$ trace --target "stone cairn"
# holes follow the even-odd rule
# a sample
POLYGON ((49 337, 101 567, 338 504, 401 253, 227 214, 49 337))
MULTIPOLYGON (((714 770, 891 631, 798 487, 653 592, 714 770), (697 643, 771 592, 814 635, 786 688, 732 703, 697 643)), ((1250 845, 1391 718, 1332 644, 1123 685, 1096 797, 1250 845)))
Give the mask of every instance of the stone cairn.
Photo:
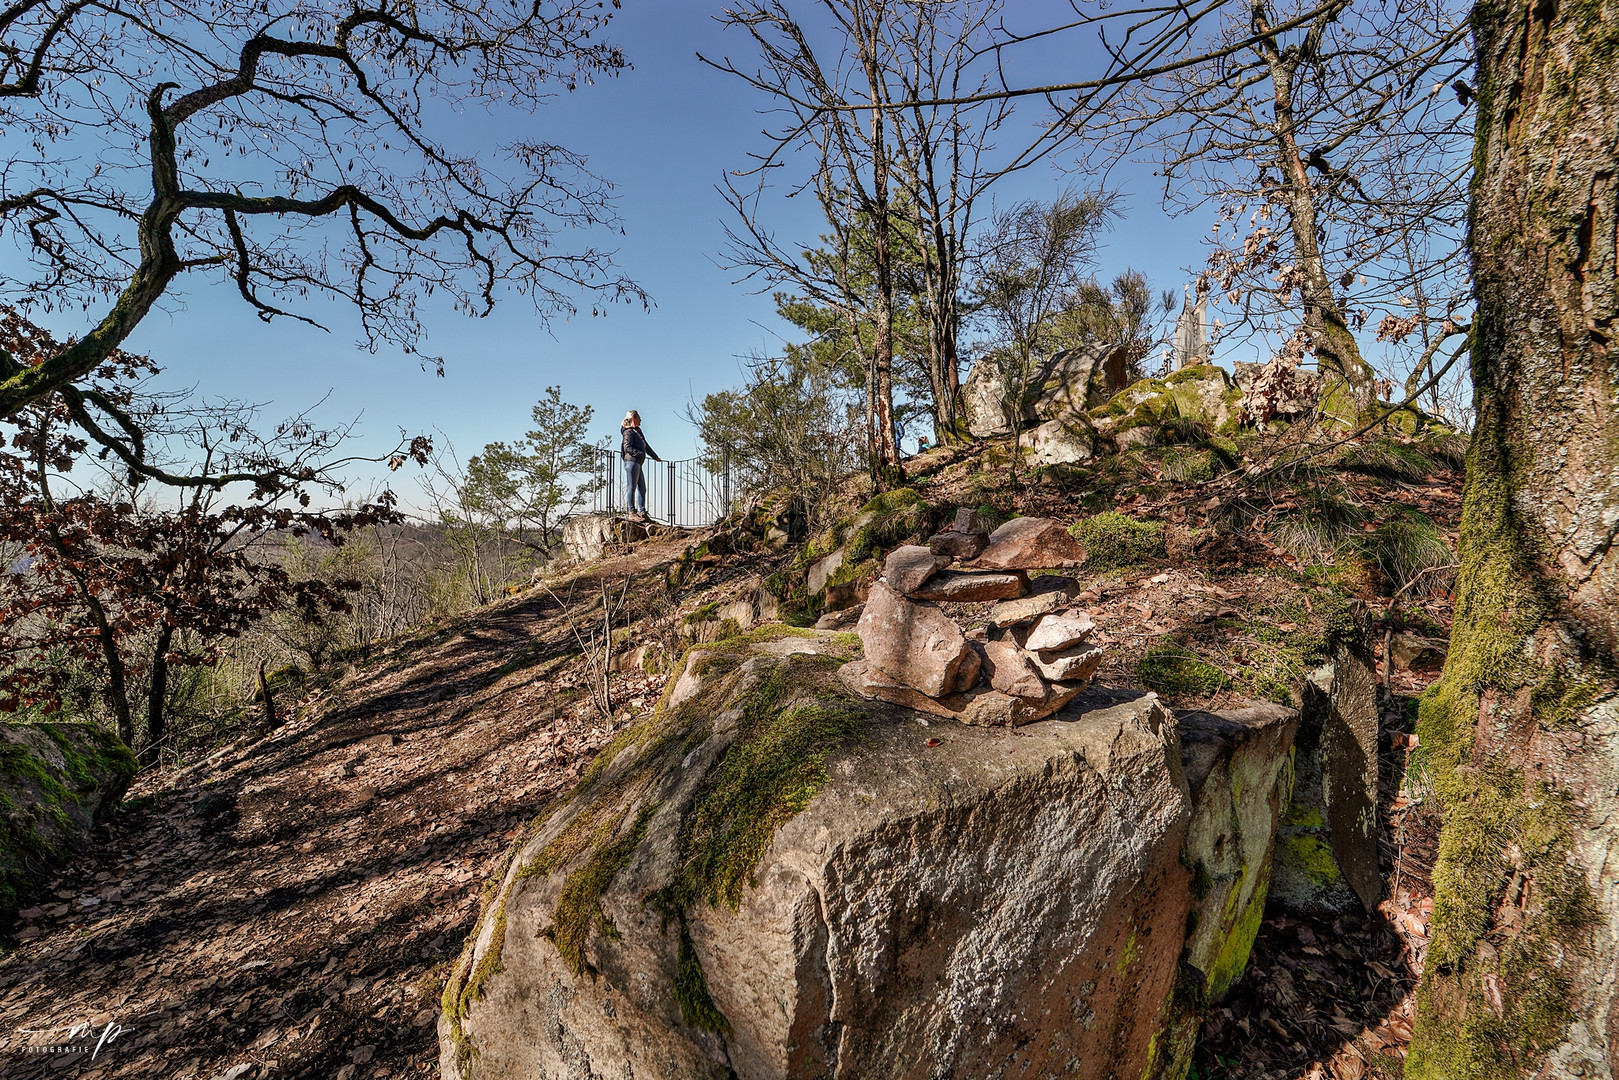
POLYGON ((1077 568, 1085 559, 1085 549, 1054 519, 1018 517, 988 534, 973 511, 962 509, 950 528, 932 537, 927 546, 904 545, 887 556, 883 577, 873 587, 856 629, 864 645, 864 659, 844 666, 841 678, 856 693, 972 724, 1020 725, 1040 719, 1063 707, 1087 686, 1102 660, 1103 648, 1087 641, 1094 627, 1086 612, 1072 608, 1080 588, 1074 578, 1052 575, 1029 579, 1031 569, 1077 568), (986 627, 965 632, 938 604, 994 601, 986 627))

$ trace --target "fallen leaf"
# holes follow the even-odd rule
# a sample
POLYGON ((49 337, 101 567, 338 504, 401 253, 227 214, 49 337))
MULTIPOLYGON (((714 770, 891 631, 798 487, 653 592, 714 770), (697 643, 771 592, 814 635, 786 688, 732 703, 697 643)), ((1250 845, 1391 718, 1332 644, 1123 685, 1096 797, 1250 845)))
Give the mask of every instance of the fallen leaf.
POLYGON ((930 748, 941 745, 941 740, 935 738, 931 738, 926 741, 925 745, 930 748))

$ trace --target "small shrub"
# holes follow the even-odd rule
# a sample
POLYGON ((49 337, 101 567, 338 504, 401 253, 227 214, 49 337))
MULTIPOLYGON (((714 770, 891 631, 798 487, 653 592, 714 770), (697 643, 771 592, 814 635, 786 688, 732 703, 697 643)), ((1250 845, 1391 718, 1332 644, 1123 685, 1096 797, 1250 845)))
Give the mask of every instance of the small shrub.
POLYGON ((1156 520, 1139 520, 1117 511, 1106 511, 1078 522, 1070 528, 1070 533, 1084 544, 1087 552, 1086 569, 1098 571, 1122 568, 1165 557, 1164 523, 1156 520))
POLYGON ((1216 472, 1216 458, 1211 450, 1176 446, 1165 452, 1160 463, 1161 476, 1167 480, 1184 483, 1199 483, 1211 480, 1216 472))
POLYGON ((1348 448, 1339 459, 1342 467, 1366 475, 1388 480, 1410 482, 1422 480, 1436 471, 1436 463, 1418 445, 1390 438, 1381 438, 1348 448))
POLYGON ((991 532, 1010 519, 1013 515, 995 506, 986 503, 976 507, 975 511, 982 526, 991 532))
POLYGON ((1470 444, 1470 438, 1463 434, 1445 431, 1435 431, 1424 434, 1420 441, 1421 450, 1438 465, 1444 468, 1460 471, 1465 469, 1467 452, 1470 444))
POLYGON ((1427 515, 1415 510, 1403 509, 1388 517, 1366 540, 1366 554, 1379 568, 1395 592, 1403 591, 1420 579, 1427 588, 1449 591, 1454 581, 1456 558, 1440 529, 1427 515))
POLYGON ((1352 499, 1348 491, 1340 486, 1322 486, 1304 491, 1297 508, 1280 517, 1272 531, 1274 541, 1279 547, 1300 559, 1325 564, 1336 562, 1340 553, 1359 535, 1360 526, 1367 516, 1366 510, 1352 499))
POLYGON ((1158 425, 1157 438, 1160 444, 1167 445, 1179 444, 1184 445, 1200 445, 1207 442, 1212 437, 1212 433, 1205 423, 1198 419, 1176 415, 1162 417, 1158 425))

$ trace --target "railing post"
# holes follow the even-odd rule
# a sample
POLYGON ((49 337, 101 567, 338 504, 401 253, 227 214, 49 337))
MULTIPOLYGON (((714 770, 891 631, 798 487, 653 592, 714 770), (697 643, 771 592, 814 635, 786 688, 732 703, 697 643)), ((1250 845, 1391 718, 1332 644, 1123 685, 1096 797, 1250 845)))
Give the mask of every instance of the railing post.
POLYGON ((727 447, 722 449, 722 512, 721 517, 728 517, 731 511, 731 495, 729 451, 727 447))
POLYGON ((615 497, 616 471, 615 453, 609 449, 606 453, 607 467, 607 484, 606 488, 607 498, 606 512, 610 514, 615 511, 615 497))
POLYGON ((669 521, 671 526, 677 525, 677 474, 675 462, 671 461, 667 463, 668 491, 668 501, 669 521))

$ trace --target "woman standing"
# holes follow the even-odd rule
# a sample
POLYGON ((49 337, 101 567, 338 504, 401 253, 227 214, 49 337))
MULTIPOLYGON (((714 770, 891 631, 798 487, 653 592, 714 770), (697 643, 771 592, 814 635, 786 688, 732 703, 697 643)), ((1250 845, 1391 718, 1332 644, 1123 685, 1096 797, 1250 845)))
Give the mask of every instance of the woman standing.
POLYGON ((651 447, 640 430, 641 419, 637 410, 629 410, 621 426, 622 443, 621 452, 626 472, 628 509, 632 516, 637 516, 644 519, 648 517, 646 506, 646 482, 643 468, 644 462, 648 457, 656 461, 663 461, 651 447))

